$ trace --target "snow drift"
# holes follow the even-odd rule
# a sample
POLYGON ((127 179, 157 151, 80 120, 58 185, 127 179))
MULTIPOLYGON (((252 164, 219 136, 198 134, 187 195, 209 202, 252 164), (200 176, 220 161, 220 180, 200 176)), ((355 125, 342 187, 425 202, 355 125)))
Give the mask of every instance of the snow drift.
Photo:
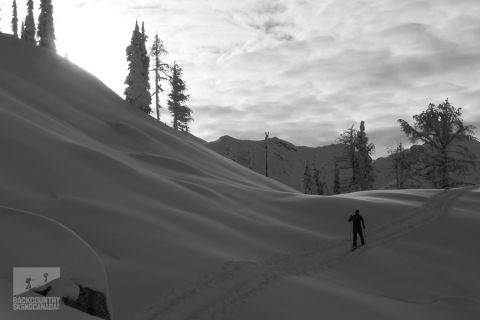
POLYGON ((477 211, 480 195, 470 190, 463 195, 457 191, 436 197, 438 190, 367 192, 335 197, 305 196, 286 186, 257 174, 213 152, 191 137, 178 133, 128 105, 101 82, 63 58, 5 35, 0 35, 0 168, 0 318, 8 319, 90 319, 94 317, 62 305, 61 312, 39 313, 11 311, 12 267, 59 267, 67 280, 105 293, 113 319, 182 319, 186 318, 291 319, 297 302, 303 304, 304 319, 315 318, 329 307, 328 319, 343 318, 344 301, 355 302, 355 313, 361 317, 380 312, 386 318, 397 318, 404 305, 399 302, 408 294, 412 304, 428 295, 430 301, 439 301, 425 306, 425 310, 409 309, 412 314, 427 314, 439 304, 454 306, 448 310, 458 318, 477 311, 480 284, 472 277, 479 264, 478 245, 471 241, 463 248, 464 242, 478 232, 479 220, 477 211), (348 254, 350 228, 345 220, 358 207, 364 215, 373 245, 352 255, 348 254), (433 282, 416 282, 423 273, 407 272, 406 268, 416 269, 419 260, 429 267, 445 270, 444 261, 459 258, 451 274, 438 271, 438 282, 448 282, 450 286, 425 288, 433 282), (444 242, 445 215, 457 224, 452 242, 444 242), (435 210, 426 210, 444 198, 452 201, 440 207, 444 215, 435 216, 435 210), (402 255, 402 269, 383 265, 398 254, 402 255), (390 287, 388 294, 396 303, 386 305, 382 297, 381 285, 390 287), (390 277, 371 283, 379 274, 385 270, 390 277), (357 281, 353 271, 359 265, 363 281, 357 281), (470 266, 462 273, 463 263, 470 253, 470 266), (420 233, 425 224, 429 229, 418 238, 409 229, 420 233), (403 285, 405 278, 412 282, 408 290, 403 285), (438 230, 431 221, 439 221, 438 230), (434 245, 440 239, 444 247, 434 245), (252 301, 247 306, 238 301, 252 301), (452 209, 452 203, 462 203, 452 209))

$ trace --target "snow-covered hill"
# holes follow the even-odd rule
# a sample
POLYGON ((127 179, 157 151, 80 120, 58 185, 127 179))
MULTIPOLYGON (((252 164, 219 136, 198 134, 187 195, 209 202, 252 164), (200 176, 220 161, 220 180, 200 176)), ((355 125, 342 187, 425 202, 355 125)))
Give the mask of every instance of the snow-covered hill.
POLYGON ((398 318, 403 307, 414 318, 424 318, 439 313, 438 319, 474 319, 478 312, 480 285, 477 275, 480 267, 479 244, 474 241, 480 227, 478 209, 480 194, 471 190, 453 190, 440 194, 434 190, 365 192, 333 197, 306 196, 224 158, 197 141, 174 131, 128 105, 98 80, 64 59, 5 35, 0 35, 0 213, 0 319, 99 319, 63 305, 60 312, 12 312, 12 267, 60 267, 64 287, 54 288, 56 292, 67 292, 67 286, 80 285, 105 294, 113 319, 293 319, 317 319, 320 313, 331 319, 342 319, 351 312, 345 301, 354 306, 357 317, 370 318, 379 314, 386 319, 398 318), (358 207, 367 221, 367 248, 349 255, 349 226, 346 219, 358 207), (301 317, 291 317, 296 312, 302 312, 301 317))

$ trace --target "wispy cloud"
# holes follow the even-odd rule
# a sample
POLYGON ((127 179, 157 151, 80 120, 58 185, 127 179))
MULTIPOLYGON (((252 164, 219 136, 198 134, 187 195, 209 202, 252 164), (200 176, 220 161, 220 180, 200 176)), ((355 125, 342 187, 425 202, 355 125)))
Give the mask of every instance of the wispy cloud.
MULTIPOLYGON (((95 49, 95 64, 88 64, 89 51, 69 52, 69 57, 86 66, 121 95, 126 69, 124 50, 128 43, 135 20, 144 21, 149 34, 159 33, 170 53, 168 58, 179 62, 184 68, 184 74, 191 96, 190 104, 195 115, 192 132, 207 140, 213 140, 226 133, 241 138, 261 139, 264 131, 299 144, 313 146, 334 142, 340 132, 352 124, 365 120, 372 141, 378 145, 377 155, 385 154, 386 146, 403 137, 396 121, 399 117, 407 119, 425 108, 429 102, 439 103, 448 97, 458 107, 464 107, 464 119, 480 127, 480 109, 477 105, 480 97, 480 3, 476 0, 411 0, 407 1, 385 0, 342 1, 324 0, 165 0, 161 2, 154 0, 131 1, 123 0, 55 1, 59 47, 69 50, 77 43, 95 49), (90 29, 80 22, 89 20, 90 29)), ((9 1, 0 0, 0 7, 9 8, 9 1)))

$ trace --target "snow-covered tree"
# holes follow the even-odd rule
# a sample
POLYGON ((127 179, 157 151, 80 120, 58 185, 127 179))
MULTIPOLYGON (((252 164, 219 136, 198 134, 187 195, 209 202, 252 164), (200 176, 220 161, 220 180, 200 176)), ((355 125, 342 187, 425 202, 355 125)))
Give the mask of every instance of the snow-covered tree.
POLYGON ((54 23, 53 14, 53 9, 52 0, 41 0, 40 7, 40 12, 38 20, 38 30, 37 34, 39 38, 39 45, 43 47, 47 48, 55 52, 56 52, 54 23))
POLYGON ((21 39, 33 44, 36 45, 36 29, 34 17, 33 12, 34 7, 33 2, 33 0, 28 0, 27 3, 27 14, 26 16, 23 31, 22 29, 21 39))
POLYGON ((150 106, 151 100, 151 96, 149 92, 150 85, 149 82, 149 60, 145 44, 146 40, 146 36, 144 30, 144 26, 141 33, 137 22, 136 21, 130 44, 126 49, 126 53, 129 72, 125 81, 127 87, 125 90, 126 102, 149 114, 151 111, 150 106))
POLYGON ((183 72, 182 68, 175 62, 174 63, 170 78, 171 92, 169 93, 168 108, 172 115, 173 119, 173 128, 180 131, 188 132, 189 128, 188 123, 193 120, 191 116, 192 111, 186 104, 190 96, 186 94, 186 84, 182 78, 183 72))
POLYGON ((16 0, 13 0, 12 9, 12 30, 14 37, 18 38, 18 17, 16 0))
POLYGON ((162 86, 161 82, 168 79, 168 64, 162 62, 162 57, 167 54, 167 52, 162 42, 156 33, 154 40, 151 50, 150 55, 153 59, 153 67, 152 71, 154 72, 155 80, 155 87, 154 91, 155 99, 155 105, 157 120, 160 120, 160 109, 162 109, 160 102, 160 94, 165 91, 162 86))

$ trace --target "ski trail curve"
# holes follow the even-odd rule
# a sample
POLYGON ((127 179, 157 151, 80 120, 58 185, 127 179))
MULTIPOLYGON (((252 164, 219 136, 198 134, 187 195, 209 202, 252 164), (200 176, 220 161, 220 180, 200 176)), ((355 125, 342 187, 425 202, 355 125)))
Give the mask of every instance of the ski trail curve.
POLYGON ((196 283, 178 292, 174 291, 147 309, 136 315, 135 319, 142 320, 191 320, 220 319, 227 314, 236 306, 262 291, 265 287, 282 278, 294 275, 304 275, 320 271, 333 266, 354 255, 359 254, 370 248, 382 245, 415 229, 434 221, 447 213, 452 203, 462 195, 476 187, 445 190, 436 195, 420 208, 410 214, 402 216, 388 223, 375 228, 369 232, 367 246, 350 253, 350 240, 344 239, 335 241, 300 252, 282 255, 276 255, 259 262, 229 262, 223 265, 221 270, 215 274, 207 275, 196 283))

